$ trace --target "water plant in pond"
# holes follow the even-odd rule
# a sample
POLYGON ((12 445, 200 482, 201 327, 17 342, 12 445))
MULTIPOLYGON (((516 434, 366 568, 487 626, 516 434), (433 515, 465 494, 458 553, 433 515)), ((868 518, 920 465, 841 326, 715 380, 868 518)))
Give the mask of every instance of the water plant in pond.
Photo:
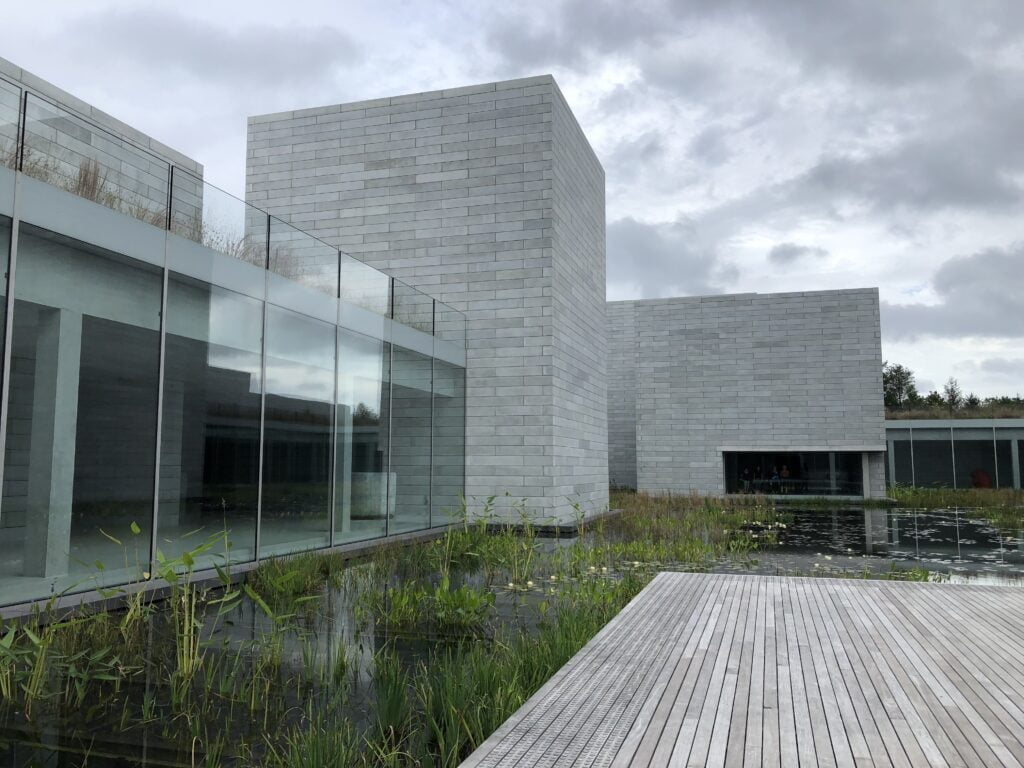
MULTIPOLYGON (((70 734, 117 734, 104 748, 129 752, 136 742, 169 765, 312 766, 457 765, 637 594, 658 569, 744 568, 778 544, 795 518, 758 499, 725 500, 616 494, 613 503, 624 511, 592 523, 577 522, 580 538, 557 541, 538 536, 538 523, 519 509, 517 525, 495 526, 493 516, 479 522, 465 518, 434 541, 404 546, 392 544, 352 561, 335 554, 307 554, 263 563, 240 580, 220 555, 215 589, 196 582, 197 563, 231 550, 222 539, 161 562, 153 578, 166 584, 168 598, 158 605, 125 589, 123 612, 61 614, 52 606, 30 621, 0 628, 0 697, 8 722, 23 728, 60 727, 70 734)), ((821 556, 822 568, 802 570, 805 574, 927 579, 927 570, 840 568, 821 556)))

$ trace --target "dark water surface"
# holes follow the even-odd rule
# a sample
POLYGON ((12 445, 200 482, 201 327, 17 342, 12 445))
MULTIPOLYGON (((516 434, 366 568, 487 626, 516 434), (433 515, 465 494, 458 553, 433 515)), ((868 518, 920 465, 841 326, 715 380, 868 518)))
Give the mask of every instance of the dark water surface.
POLYGON ((896 569, 923 569, 931 573, 933 579, 948 582, 1024 586, 1024 530, 1006 527, 986 509, 867 509, 859 507, 820 509, 802 507, 785 510, 786 523, 772 530, 762 530, 755 526, 748 527, 763 536, 767 543, 753 558, 755 562, 722 564, 716 570, 746 573, 804 575, 850 574, 867 569, 872 575, 884 574, 896 569))

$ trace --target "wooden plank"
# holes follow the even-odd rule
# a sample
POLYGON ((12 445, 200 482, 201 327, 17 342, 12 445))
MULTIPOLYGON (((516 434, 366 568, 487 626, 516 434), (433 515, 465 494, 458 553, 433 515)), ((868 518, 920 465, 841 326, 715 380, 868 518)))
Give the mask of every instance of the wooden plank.
POLYGON ((633 723, 628 734, 619 747, 611 764, 613 768, 629 765, 648 765, 660 739, 677 692, 683 687, 695 664, 699 668, 701 657, 698 653, 702 638, 714 628, 720 610, 715 598, 724 585, 720 581, 704 580, 703 604, 699 613, 695 611, 687 628, 687 640, 667 679, 664 670, 633 723))
POLYGON ((467 768, 504 768, 534 766, 606 766, 723 765, 731 766, 888 765, 906 768, 929 765, 1024 765, 1024 589, 724 574, 662 573, 464 763, 467 768))

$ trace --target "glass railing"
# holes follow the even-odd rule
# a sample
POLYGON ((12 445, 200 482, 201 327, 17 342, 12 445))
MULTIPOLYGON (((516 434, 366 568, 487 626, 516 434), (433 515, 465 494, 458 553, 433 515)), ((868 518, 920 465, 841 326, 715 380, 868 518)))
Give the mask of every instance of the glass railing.
POLYGON ((21 90, 5 81, 0 81, 0 166, 15 168, 17 164, 18 156, 21 103, 21 90))
POLYGON ((267 241, 268 217, 266 213, 180 169, 174 168, 172 176, 170 230, 174 233, 224 255, 260 267, 267 267, 267 241))
POLYGON ((344 253, 339 253, 339 293, 340 299, 387 318, 392 316, 391 289, 391 278, 384 273, 344 253))
POLYGON ((466 340, 466 315, 439 301, 435 301, 434 310, 434 325, 433 334, 440 339, 454 343, 459 346, 465 346, 466 340))
POLYGON ((434 334, 434 299, 399 280, 393 279, 393 319, 407 326, 428 334, 434 334))
POLYGON ((25 174, 156 226, 166 227, 170 163, 29 92, 24 102, 22 139, 18 166, 25 174))
POLYGON ((0 165, 21 170, 27 175, 171 232, 229 257, 264 268, 302 285, 463 347, 466 338, 465 315, 319 239, 206 182, 194 174, 76 114, 0 78, 0 165))

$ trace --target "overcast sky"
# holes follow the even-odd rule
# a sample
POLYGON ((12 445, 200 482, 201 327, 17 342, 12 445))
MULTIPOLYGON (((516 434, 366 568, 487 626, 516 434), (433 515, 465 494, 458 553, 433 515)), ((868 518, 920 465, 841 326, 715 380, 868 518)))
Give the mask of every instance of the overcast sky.
POLYGON ((1024 391, 1024 0, 693 0, 682 2, 580 0, 496 3, 469 0, 353 3, 308 0, 151 3, 43 0, 5 5, 0 54, 204 163, 209 181, 241 196, 244 178, 245 117, 255 114, 551 72, 555 75, 607 171, 608 297, 616 299, 711 293, 877 286, 882 290, 883 355, 912 367, 925 391, 952 375, 981 396, 1024 391))

